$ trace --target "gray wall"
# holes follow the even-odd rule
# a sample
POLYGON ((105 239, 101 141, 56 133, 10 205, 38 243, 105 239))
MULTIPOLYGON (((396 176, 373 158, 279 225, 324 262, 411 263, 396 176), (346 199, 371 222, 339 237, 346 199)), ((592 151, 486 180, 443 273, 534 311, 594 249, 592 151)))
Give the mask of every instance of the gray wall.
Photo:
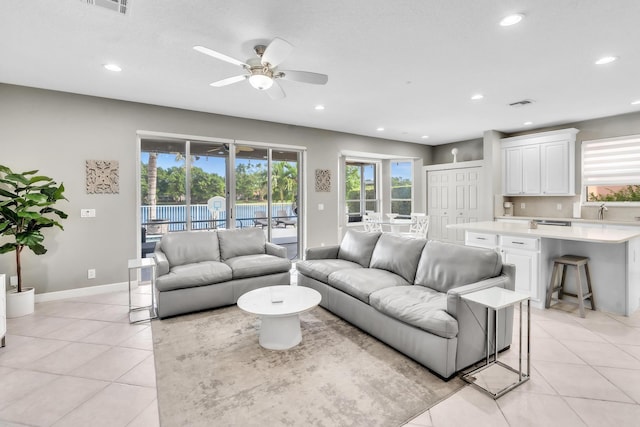
MULTIPOLYGON (((0 84, 0 163, 20 171, 35 169, 65 184, 68 201, 58 206, 70 215, 64 222, 65 231, 47 230, 45 245, 49 250, 47 254, 37 257, 26 250, 23 254, 23 276, 26 283, 40 293, 90 286, 123 282, 127 280, 126 259, 136 257, 137 234, 136 213, 136 188, 139 180, 136 175, 137 131, 141 130, 209 137, 217 137, 303 146, 307 147, 307 196, 308 246, 338 243, 338 172, 339 152, 345 150, 424 159, 424 164, 431 163, 431 147, 420 145, 334 132, 156 106, 0 84), (120 193, 113 195, 87 195, 85 188, 85 160, 118 160, 120 165, 120 193), (315 169, 330 169, 334 178, 331 193, 316 193, 313 186, 315 169), (80 218, 80 208, 96 208, 96 218, 80 218), (89 281, 86 276, 88 268, 96 268, 97 278, 89 281), (318 203, 324 204, 324 212, 317 209, 318 203)), ((14 253, 0 255, 0 272, 15 275, 14 257, 14 253)), ((423 205, 420 179, 415 180, 416 205, 423 205)), ((415 176, 420 177, 423 161, 416 161, 415 176)))
POLYGON ((458 148, 457 162, 468 161, 483 160, 483 138, 479 138, 477 139, 469 140, 434 146, 432 156, 433 159, 432 164, 438 164, 453 163, 453 158, 451 151, 454 148, 458 148))

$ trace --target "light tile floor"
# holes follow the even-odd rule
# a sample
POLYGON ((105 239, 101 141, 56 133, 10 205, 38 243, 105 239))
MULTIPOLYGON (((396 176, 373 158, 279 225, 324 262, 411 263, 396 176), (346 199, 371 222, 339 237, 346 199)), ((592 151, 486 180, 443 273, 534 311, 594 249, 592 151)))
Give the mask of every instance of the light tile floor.
MULTIPOLYGON (((0 426, 133 426, 148 427, 159 426, 151 329, 148 322, 130 326, 128 315, 128 292, 112 293, 36 304, 35 314, 7 320, 7 347, 0 349, 0 426)), ((141 286, 134 292, 133 302, 139 306, 148 305, 150 299, 149 286, 141 286)))
MULTIPOLYGON (((130 426, 151 427, 159 425, 156 395, 152 340, 149 322, 130 326, 128 322, 128 300, 127 291, 37 304, 34 315, 8 320, 7 348, 0 349, 0 426, 130 426)), ((488 426, 640 426, 640 311, 629 317, 588 311, 585 320, 570 310, 572 305, 550 310, 532 310, 532 373, 530 381, 495 401, 470 385, 409 422, 405 427, 488 426)), ((142 286, 135 297, 137 303, 144 306, 149 287, 142 286)), ((500 360, 516 363, 516 347, 500 355, 500 360)))

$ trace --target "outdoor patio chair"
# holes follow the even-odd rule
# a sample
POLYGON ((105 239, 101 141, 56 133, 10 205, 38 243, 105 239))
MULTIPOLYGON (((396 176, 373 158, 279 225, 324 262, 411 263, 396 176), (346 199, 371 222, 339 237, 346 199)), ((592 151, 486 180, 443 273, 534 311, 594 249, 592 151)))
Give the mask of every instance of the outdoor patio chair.
POLYGON ((288 214, 286 210, 278 210, 277 212, 276 225, 283 225, 285 229, 288 225, 294 226, 295 227, 297 223, 297 221, 295 217, 293 218, 288 214))
MULTIPOLYGON (((261 226, 263 228, 269 226, 269 223, 268 218, 265 211, 256 211, 255 214, 254 220, 254 224, 257 228, 257 226, 261 226)), ((271 225, 273 226, 275 225, 275 221, 272 220, 271 225)))

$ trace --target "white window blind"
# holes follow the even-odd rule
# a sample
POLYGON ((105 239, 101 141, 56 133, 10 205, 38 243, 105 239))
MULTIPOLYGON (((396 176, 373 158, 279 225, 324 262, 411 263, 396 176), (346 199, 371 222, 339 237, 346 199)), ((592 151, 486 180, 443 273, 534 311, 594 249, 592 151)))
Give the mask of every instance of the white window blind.
POLYGON ((582 186, 611 185, 635 185, 640 184, 640 134, 624 137, 582 142, 582 186))

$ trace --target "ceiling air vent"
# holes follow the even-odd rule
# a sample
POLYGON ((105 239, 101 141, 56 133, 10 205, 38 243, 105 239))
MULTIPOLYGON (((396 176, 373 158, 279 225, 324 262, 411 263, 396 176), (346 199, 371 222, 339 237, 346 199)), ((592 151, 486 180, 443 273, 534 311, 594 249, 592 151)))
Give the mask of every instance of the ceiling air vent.
POLYGON ((126 14, 128 0, 80 0, 80 1, 88 4, 97 6, 105 8, 122 14, 126 14))
POLYGON ((528 99, 524 99, 526 100, 523 100, 515 102, 509 104, 509 106, 514 107, 519 107, 526 106, 533 103, 535 101, 528 99))

